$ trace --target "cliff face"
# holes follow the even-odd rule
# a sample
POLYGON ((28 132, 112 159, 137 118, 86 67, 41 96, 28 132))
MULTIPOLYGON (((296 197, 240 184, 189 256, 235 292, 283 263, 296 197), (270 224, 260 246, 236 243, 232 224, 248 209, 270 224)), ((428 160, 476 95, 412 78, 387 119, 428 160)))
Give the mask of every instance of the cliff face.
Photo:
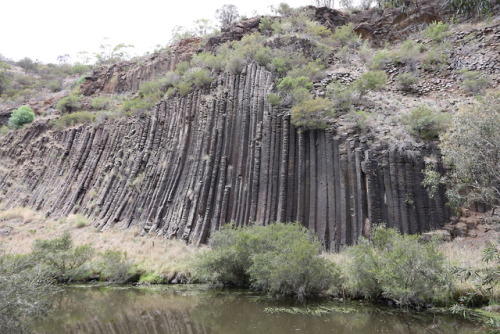
POLYGON ((210 234, 222 225, 231 222, 241 225, 279 221, 299 221, 313 230, 328 249, 339 249, 354 242, 359 236, 368 234, 373 224, 383 222, 413 234, 442 226, 449 216, 442 191, 430 199, 421 184, 424 155, 439 155, 435 148, 423 146, 412 151, 405 151, 369 136, 361 136, 352 132, 320 131, 299 131, 292 125, 287 111, 271 107, 266 101, 266 95, 272 91, 273 79, 270 73, 258 65, 249 65, 241 75, 223 74, 205 90, 198 90, 185 97, 163 100, 151 114, 97 124, 74 127, 56 133, 43 122, 7 135, 0 150, 0 181, 1 201, 7 207, 30 206, 56 217, 78 212, 92 217, 98 228, 140 226, 146 231, 183 239, 195 243, 205 243, 210 234))

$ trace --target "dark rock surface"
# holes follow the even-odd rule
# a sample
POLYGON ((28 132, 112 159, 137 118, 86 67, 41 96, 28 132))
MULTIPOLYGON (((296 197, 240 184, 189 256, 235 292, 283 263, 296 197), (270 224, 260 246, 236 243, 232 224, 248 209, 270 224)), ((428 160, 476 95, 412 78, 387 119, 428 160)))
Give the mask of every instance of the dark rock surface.
MULTIPOLYGON (((29 206, 59 217, 78 212, 91 217, 98 228, 141 226, 145 233, 154 233, 202 244, 223 224, 234 222, 238 225, 279 221, 300 221, 316 233, 327 249, 341 249, 357 240, 360 235, 368 235, 373 224, 384 222, 405 232, 414 233, 441 228, 450 216, 442 190, 432 199, 421 185, 424 155, 440 155, 435 147, 428 145, 412 150, 351 132, 321 131, 299 131, 290 124, 289 111, 270 107, 265 98, 274 85, 271 73, 256 65, 249 65, 241 75, 223 74, 206 89, 195 91, 184 98, 174 98, 162 101, 151 115, 145 115, 98 124, 78 126, 61 131, 53 131, 42 123, 5 135, 0 151, 0 200, 6 207, 29 206)), ((124 82, 133 86, 134 78, 124 82)))

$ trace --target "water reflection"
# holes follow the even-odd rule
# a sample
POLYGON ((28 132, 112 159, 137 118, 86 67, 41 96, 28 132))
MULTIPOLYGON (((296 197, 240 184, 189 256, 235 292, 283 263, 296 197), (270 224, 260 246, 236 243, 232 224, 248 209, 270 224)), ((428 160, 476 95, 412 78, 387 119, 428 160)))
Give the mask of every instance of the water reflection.
MULTIPOLYGON (((356 312, 345 313, 335 312, 321 316, 289 314, 268 314, 263 311, 267 307, 285 307, 284 302, 270 302, 256 301, 255 297, 245 292, 225 291, 216 291, 190 286, 148 288, 70 287, 58 299, 54 315, 38 324, 38 333, 148 333, 189 334, 242 334, 267 333, 271 334, 302 333, 359 333, 363 334, 374 333, 480 333, 481 329, 457 317, 425 315, 411 315, 378 310, 371 307, 361 307, 356 304, 356 312)), ((324 307, 335 306, 340 304, 328 303, 324 307)))

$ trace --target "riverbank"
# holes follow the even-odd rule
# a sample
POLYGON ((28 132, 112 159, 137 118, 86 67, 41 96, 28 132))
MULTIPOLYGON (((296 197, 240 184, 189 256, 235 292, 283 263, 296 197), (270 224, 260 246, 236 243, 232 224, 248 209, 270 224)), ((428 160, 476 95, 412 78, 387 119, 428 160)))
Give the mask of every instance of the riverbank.
MULTIPOLYGON (((90 246, 94 251, 85 274, 79 279, 90 280, 101 280, 106 279, 99 267, 102 263, 102 257, 109 253, 126 254, 126 259, 130 265, 127 270, 129 277, 133 277, 129 282, 133 281, 140 284, 169 283, 187 283, 193 281, 194 273, 193 260, 208 250, 208 247, 195 247, 178 240, 169 240, 160 236, 147 234, 143 235, 137 230, 130 229, 126 230, 112 229, 97 231, 85 217, 74 215, 58 220, 51 220, 30 209, 20 208, 0 211, 0 240, 4 254, 28 254, 32 252, 36 240, 46 240, 61 237, 66 233, 76 247, 90 246)), ((468 307, 492 303, 499 298, 498 285, 487 291, 483 288, 475 275, 485 270, 494 268, 499 265, 495 261, 483 262, 484 250, 490 239, 456 238, 451 242, 444 242, 438 245, 437 249, 444 254, 447 266, 455 268, 455 275, 450 276, 449 286, 454 290, 449 294, 449 299, 441 302, 446 305, 455 305, 455 312, 465 314, 470 311, 468 307)), ((345 251, 341 253, 325 253, 321 256, 336 264, 341 269, 342 287, 330 293, 343 298, 352 297, 349 277, 347 273, 350 259, 345 251)), ((493 318, 499 313, 494 305, 488 317, 493 318)), ((113 262, 115 258, 108 258, 108 262, 113 262)))

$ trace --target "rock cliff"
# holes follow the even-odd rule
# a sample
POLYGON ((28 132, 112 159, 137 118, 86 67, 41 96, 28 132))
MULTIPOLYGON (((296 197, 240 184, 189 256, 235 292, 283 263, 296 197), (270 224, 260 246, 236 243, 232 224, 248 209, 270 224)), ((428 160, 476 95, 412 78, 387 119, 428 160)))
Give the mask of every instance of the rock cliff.
POLYGON ((1 201, 6 207, 31 206, 55 217, 61 217, 77 211, 92 218, 98 228, 139 226, 146 232, 181 238, 194 243, 204 243, 213 231, 230 222, 240 225, 267 223, 277 221, 300 221, 316 233, 327 249, 340 249, 356 241, 359 236, 368 234, 373 224, 384 222, 405 232, 414 233, 441 227, 449 216, 442 190, 432 199, 421 185, 424 156, 439 154, 432 144, 405 150, 370 135, 362 136, 352 131, 299 131, 291 125, 288 110, 272 107, 265 101, 274 86, 271 73, 252 63, 240 75, 222 74, 209 87, 195 91, 187 96, 162 100, 152 114, 53 131, 43 122, 7 135, 0 150, 2 165, 0 172, 1 201))

